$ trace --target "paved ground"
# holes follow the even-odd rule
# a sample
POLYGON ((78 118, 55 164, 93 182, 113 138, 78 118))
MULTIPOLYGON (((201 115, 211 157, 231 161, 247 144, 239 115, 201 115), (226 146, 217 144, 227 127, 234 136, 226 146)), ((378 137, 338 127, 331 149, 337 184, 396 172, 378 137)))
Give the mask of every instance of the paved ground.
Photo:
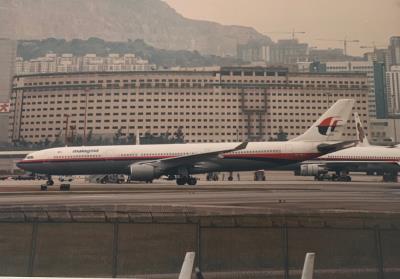
MULTIPOLYGON (((268 181, 264 182, 242 181, 227 181, 209 182, 200 180, 197 186, 176 186, 174 182, 168 181, 157 181, 152 184, 115 184, 101 185, 88 183, 81 179, 72 182, 70 192, 60 192, 57 184, 44 193, 38 189, 42 181, 0 181, 0 207, 27 206, 38 206, 42 207, 61 206, 90 206, 94 207, 115 206, 142 206, 148 208, 153 206, 177 208, 183 207, 212 212, 246 212, 259 213, 268 211, 275 212, 340 212, 368 212, 387 213, 400 212, 400 184, 392 183, 382 183, 380 177, 354 176, 352 183, 330 182, 316 182, 308 177, 295 177, 291 173, 279 172, 275 173, 268 173, 268 181)), ((250 179, 250 176, 243 175, 243 179, 250 179)))

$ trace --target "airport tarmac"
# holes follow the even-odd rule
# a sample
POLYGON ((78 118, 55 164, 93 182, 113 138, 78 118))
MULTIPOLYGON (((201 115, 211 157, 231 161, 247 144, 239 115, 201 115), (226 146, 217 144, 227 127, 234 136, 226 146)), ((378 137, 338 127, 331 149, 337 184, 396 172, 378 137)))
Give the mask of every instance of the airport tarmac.
POLYGON ((361 175, 353 175, 354 182, 315 182, 312 177, 297 177, 288 172, 267 172, 267 181, 259 182, 251 181, 252 174, 241 174, 242 181, 205 181, 203 176, 197 186, 176 186, 174 181, 159 180, 152 184, 91 184, 80 178, 72 182, 70 191, 59 191, 59 181, 47 191, 40 191, 40 184, 45 181, 0 181, 0 250, 5 252, 0 257, 0 274, 18 274, 33 276, 51 276, 55 274, 65 277, 120 277, 173 278, 180 267, 180 257, 187 251, 196 251, 198 256, 197 263, 205 274, 205 278, 283 278, 300 272, 305 252, 312 251, 318 255, 315 275, 319 278, 386 278, 399 278, 399 269, 400 184, 379 182, 383 178, 361 175), (148 274, 163 274, 158 277, 148 274))
POLYGON ((59 181, 47 191, 40 191, 40 185, 44 181, 0 181, 0 208, 4 208, 16 206, 34 206, 46 207, 63 206, 86 207, 133 206, 145 209, 154 207, 171 208, 189 208, 197 212, 241 214, 246 213, 256 213, 277 212, 284 213, 315 212, 324 213, 328 212, 349 213, 353 212, 400 213, 400 183, 380 183, 381 177, 359 175, 353 176, 353 182, 317 182, 309 177, 297 177, 288 172, 267 173, 267 181, 260 182, 248 181, 221 181, 211 182, 200 180, 197 186, 176 186, 174 181, 156 181, 152 184, 92 184, 79 179, 71 183, 71 190, 67 192, 59 191, 59 181))

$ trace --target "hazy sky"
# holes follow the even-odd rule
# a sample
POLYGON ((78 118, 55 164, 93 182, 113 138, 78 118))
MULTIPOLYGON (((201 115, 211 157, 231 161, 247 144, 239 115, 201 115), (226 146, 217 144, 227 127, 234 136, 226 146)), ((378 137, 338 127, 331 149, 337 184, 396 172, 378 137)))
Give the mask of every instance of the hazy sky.
POLYGON ((294 28, 299 31, 304 31, 308 34, 298 35, 299 40, 311 43, 310 45, 322 48, 329 47, 343 47, 343 43, 335 42, 318 41, 317 39, 358 39, 362 43, 349 46, 348 50, 350 54, 360 54, 366 51, 359 48, 360 45, 372 45, 374 41, 376 45, 387 45, 390 36, 396 35, 400 37, 400 0, 278 0, 164 0, 179 13, 189 18, 215 21, 222 24, 251 26, 260 32, 269 36, 275 40, 281 38, 290 37, 290 35, 269 33, 270 32, 283 32, 290 31, 294 28))

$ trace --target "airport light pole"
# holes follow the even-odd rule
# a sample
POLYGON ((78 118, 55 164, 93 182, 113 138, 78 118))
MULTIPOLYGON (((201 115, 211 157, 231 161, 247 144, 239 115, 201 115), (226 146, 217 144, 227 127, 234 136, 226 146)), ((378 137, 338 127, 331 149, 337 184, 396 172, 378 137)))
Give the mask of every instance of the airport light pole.
POLYGON ((88 94, 90 90, 90 89, 87 88, 84 90, 85 94, 85 103, 84 120, 84 128, 83 145, 85 146, 87 143, 87 116, 88 98, 88 94))
POLYGON ((328 91, 329 92, 326 92, 328 101, 327 110, 331 105, 331 96, 332 92, 328 91))
POLYGON ((66 119, 65 124, 66 122, 65 126, 66 124, 65 129, 65 144, 67 147, 68 143, 68 134, 69 118, 69 114, 65 114, 64 116, 66 119))

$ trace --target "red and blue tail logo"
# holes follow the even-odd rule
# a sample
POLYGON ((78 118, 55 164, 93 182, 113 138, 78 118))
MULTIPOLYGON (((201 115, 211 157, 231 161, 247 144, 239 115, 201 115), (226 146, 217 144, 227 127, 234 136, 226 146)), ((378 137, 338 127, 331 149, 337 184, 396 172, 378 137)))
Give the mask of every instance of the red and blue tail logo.
POLYGON ((321 135, 325 135, 326 136, 334 132, 336 128, 339 121, 341 121, 342 120, 335 117, 330 117, 325 119, 317 126, 318 128, 318 130, 321 135))

